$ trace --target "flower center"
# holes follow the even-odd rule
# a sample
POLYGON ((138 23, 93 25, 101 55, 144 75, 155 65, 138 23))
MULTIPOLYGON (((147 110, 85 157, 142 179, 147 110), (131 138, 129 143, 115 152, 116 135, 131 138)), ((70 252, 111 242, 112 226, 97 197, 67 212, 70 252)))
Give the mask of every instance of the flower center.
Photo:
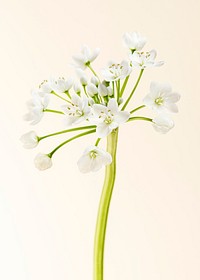
POLYGON ((109 116, 107 116, 104 121, 106 124, 111 124, 112 122, 112 118, 109 116))
POLYGON ((93 150, 94 151, 91 151, 89 155, 91 159, 92 158, 96 158, 98 154, 97 153, 97 152, 93 150))
POLYGON ((159 97, 155 99, 155 103, 158 105, 162 105, 164 100, 163 99, 162 97, 159 97))
POLYGON ((77 117, 80 117, 84 115, 83 111, 79 110, 80 109, 77 109, 75 114, 76 114, 77 117))

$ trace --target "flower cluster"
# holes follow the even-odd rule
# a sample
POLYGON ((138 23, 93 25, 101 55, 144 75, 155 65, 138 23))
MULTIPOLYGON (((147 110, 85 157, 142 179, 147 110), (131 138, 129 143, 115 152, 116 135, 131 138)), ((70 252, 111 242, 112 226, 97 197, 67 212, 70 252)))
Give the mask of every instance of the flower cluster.
POLYGON ((99 53, 99 47, 92 51, 88 46, 83 46, 80 54, 73 56, 74 65, 78 79, 75 83, 71 78, 67 79, 63 78, 45 80, 36 89, 32 91, 32 98, 27 102, 28 112, 23 118, 34 125, 41 121, 45 113, 54 113, 64 117, 64 123, 67 129, 42 136, 38 136, 35 131, 31 131, 25 134, 21 137, 24 147, 28 149, 35 148, 41 140, 58 135, 71 132, 84 131, 68 139, 59 145, 47 154, 38 154, 35 159, 35 166, 40 170, 44 170, 52 167, 52 157, 55 152, 63 146, 71 141, 89 134, 95 133, 97 138, 95 144, 88 147, 78 161, 78 167, 82 173, 99 170, 103 166, 110 164, 112 160, 111 154, 98 147, 101 138, 106 137, 115 130, 122 124, 136 120, 143 120, 152 123, 155 130, 161 133, 167 133, 174 125, 173 120, 169 117, 168 112, 176 113, 178 110, 176 103, 180 98, 179 94, 173 92, 171 86, 166 83, 151 82, 149 92, 145 97, 141 106, 127 110, 126 108, 135 92, 144 71, 150 67, 158 67, 163 65, 163 61, 156 61, 157 54, 155 50, 144 52, 142 50, 146 43, 146 39, 137 32, 124 33, 123 39, 124 45, 129 51, 127 59, 120 62, 110 61, 107 66, 101 72, 101 77, 96 73, 91 64, 97 57, 99 53), (132 73, 138 71, 140 68, 138 77, 132 91, 128 94, 125 89, 132 73), (135 112, 145 107, 149 107, 156 115, 152 118, 135 115, 135 112), (56 109, 49 108, 50 101, 53 97, 61 100, 60 108, 56 109), (87 71, 91 73, 90 78, 87 71))

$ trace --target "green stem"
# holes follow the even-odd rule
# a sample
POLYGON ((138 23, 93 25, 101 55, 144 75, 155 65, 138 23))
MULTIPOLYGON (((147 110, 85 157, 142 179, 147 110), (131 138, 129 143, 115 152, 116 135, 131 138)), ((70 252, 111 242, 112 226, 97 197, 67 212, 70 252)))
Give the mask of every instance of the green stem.
POLYGON ((144 71, 144 69, 141 69, 139 76, 133 89, 131 93, 125 103, 123 107, 122 106, 122 110, 126 110, 125 109, 133 95, 139 83, 141 78, 144 71))
POLYGON ((112 163, 106 166, 105 178, 101 197, 99 207, 97 219, 96 228, 94 247, 94 280, 103 280, 104 266, 104 249, 106 230, 108 215, 110 203, 116 175, 116 156, 118 137, 118 129, 117 129, 107 136, 107 152, 111 153, 112 159, 112 163))
POLYGON ((130 75, 126 77, 122 86, 120 94, 120 96, 121 98, 123 94, 129 79, 130 75))
POLYGON ((76 139, 89 134, 96 132, 96 129, 92 129, 94 130, 90 130, 86 132, 82 133, 70 138, 63 142, 59 145, 47 155, 51 158, 56 151, 66 144, 76 139))
POLYGON ((89 129, 93 129, 96 127, 94 126, 84 126, 82 127, 78 127, 65 130, 64 130, 57 132, 49 134, 44 136, 38 137, 39 142, 40 141, 44 139, 52 136, 56 136, 57 135, 66 133, 71 132, 82 130, 89 129))
POLYGON ((98 138, 95 143, 95 146, 98 146, 99 142, 100 142, 101 138, 98 138))
POLYGON ((58 94, 53 91, 50 93, 61 99, 69 103, 72 103, 70 101, 64 98, 58 94))
POLYGON ((126 122, 128 122, 136 120, 142 120, 152 122, 152 119, 150 118, 138 116, 137 117, 133 117, 129 118, 130 119, 126 122))
POLYGON ((60 114, 65 114, 61 111, 49 109, 44 109, 43 112, 48 112, 60 114))
POLYGON ((130 111, 130 115, 131 114, 137 111, 138 110, 139 110, 145 107, 145 105, 142 105, 130 111))
POLYGON ((93 68, 92 67, 90 63, 86 64, 87 66, 91 71, 97 78, 99 81, 100 83, 100 80, 97 74, 93 68))

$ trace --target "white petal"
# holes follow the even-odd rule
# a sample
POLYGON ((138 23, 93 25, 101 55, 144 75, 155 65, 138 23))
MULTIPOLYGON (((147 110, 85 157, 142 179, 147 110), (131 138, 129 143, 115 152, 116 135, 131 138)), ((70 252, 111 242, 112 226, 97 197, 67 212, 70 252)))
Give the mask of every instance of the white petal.
POLYGON ((126 111, 122 111, 118 112, 118 114, 114 116, 114 121, 115 121, 119 124, 125 123, 129 118, 130 117, 130 113, 126 111))
POLYGON ((179 101, 181 96, 179 95, 181 94, 175 93, 170 93, 164 98, 168 101, 167 102, 175 103, 179 101))
POLYGON ((170 103, 166 102, 165 105, 165 106, 169 111, 173 113, 177 113, 178 112, 178 108, 176 104, 172 103, 170 103))
POLYGON ((96 132, 98 138, 103 138, 110 134, 112 130, 109 125, 104 123, 101 123, 97 125, 96 132))
POLYGON ((47 155, 45 154, 41 154, 41 153, 36 156, 34 161, 36 168, 40 170, 41 171, 45 170, 51 167, 52 166, 52 162, 51 158, 47 155))
POLYGON ((91 168, 91 159, 89 155, 87 154, 85 155, 84 155, 79 159, 77 163, 78 165, 79 170, 83 173, 85 173, 90 172, 91 168))
POLYGON ((115 98, 111 98, 111 100, 110 98, 107 106, 108 108, 112 113, 113 115, 114 113, 114 115, 118 113, 119 109, 118 111, 118 106, 117 102, 115 98))

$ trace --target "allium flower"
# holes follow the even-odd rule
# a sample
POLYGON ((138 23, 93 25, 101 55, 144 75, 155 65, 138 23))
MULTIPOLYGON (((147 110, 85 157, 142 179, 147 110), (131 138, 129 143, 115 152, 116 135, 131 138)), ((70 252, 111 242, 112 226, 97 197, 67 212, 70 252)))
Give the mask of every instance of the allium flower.
POLYGON ((163 65, 164 63, 163 61, 155 62, 155 57, 156 59, 157 54, 156 50, 152 50, 149 52, 145 52, 147 53, 141 52, 135 52, 132 54, 130 54, 130 58, 132 66, 132 67, 136 67, 141 69, 145 69, 147 67, 158 67, 163 65))
POLYGON ((43 97, 47 94, 50 94, 51 93, 53 89, 52 88, 53 83, 55 82, 54 79, 50 79, 48 82, 48 80, 44 80, 39 86, 39 92, 38 92, 41 97, 43 97))
POLYGON ((88 79, 85 73, 82 69, 78 68, 77 70, 76 68, 76 72, 81 84, 84 86, 86 86, 88 83, 88 79))
POLYGON ((92 83, 91 83, 87 85, 86 90, 90 97, 92 97, 98 93, 98 88, 92 83))
POLYGON ((132 32, 130 33, 126 32, 123 36, 123 41, 125 46, 127 47, 132 51, 139 51, 143 48, 146 43, 146 38, 144 38, 144 37, 139 34, 141 33, 136 32, 132 32))
POLYGON ((52 161, 50 157, 46 154, 39 153, 35 158, 34 160, 35 166, 35 167, 41 171, 45 170, 51 167, 52 165, 52 161))
POLYGON ((110 99, 107 106, 106 106, 99 104, 94 104, 93 107, 93 111, 94 113, 93 118, 89 118, 91 119, 89 120, 97 125, 96 131, 98 138, 102 138, 106 136, 111 133, 113 129, 114 129, 120 126, 119 125, 124 123, 129 119, 130 113, 125 111, 119 111, 118 105, 116 99, 112 98, 113 99, 110 99))
POLYGON ((76 94, 80 94, 81 92, 81 85, 78 83, 74 83, 73 88, 76 94))
POLYGON ((73 56, 73 58, 76 63, 76 65, 75 66, 84 70, 91 62, 95 60, 98 55, 101 49, 97 48, 93 51, 91 51, 89 47, 85 45, 84 45, 81 50, 81 54, 73 56))
POLYGON ((77 124, 84 120, 85 120, 90 116, 91 112, 91 108, 88 104, 88 100, 85 96, 81 97, 76 94, 72 94, 71 97, 71 104, 62 105, 62 109, 64 113, 66 116, 66 121, 65 119, 66 125, 68 125, 77 124))
POLYGON ((180 97, 181 96, 177 93, 173 93, 172 90, 171 86, 167 83, 162 83, 152 82, 150 86, 150 93, 145 97, 143 101, 146 106, 156 111, 161 112, 169 111, 174 113, 178 112, 178 108, 176 104, 175 103, 179 101, 180 97))
POLYGON ((64 93, 68 91, 70 91, 68 90, 72 87, 73 83, 73 81, 70 77, 68 80, 65 80, 64 78, 60 78, 57 80, 55 80, 51 87, 52 87, 53 91, 55 91, 57 93, 64 93))
POLYGON ((110 154, 102 149, 101 149, 96 146, 89 146, 84 152, 81 158, 77 162, 79 169, 82 173, 95 172, 102 168, 102 167, 106 165, 111 164, 112 160, 112 158, 110 154))
POLYGON ((174 127, 174 123, 172 119, 170 119, 167 115, 163 114, 161 115, 159 115, 154 118, 153 118, 152 122, 153 120, 153 126, 156 131, 161 133, 164 134, 168 132, 168 131, 174 127))
POLYGON ((91 81, 91 83, 95 85, 96 86, 98 86, 99 82, 98 78, 96 76, 92 76, 91 81))
POLYGON ((108 68, 102 70, 102 74, 105 80, 108 81, 117 81, 117 80, 126 78, 131 72, 131 68, 128 62, 127 61, 123 61, 119 64, 118 64, 111 62, 109 63, 108 68))
POLYGON ((29 112, 24 116, 24 120, 29 121, 31 121, 31 124, 34 125, 38 123, 42 118, 44 114, 44 111, 47 107, 49 103, 49 95, 46 94, 44 97, 40 97, 39 95, 34 95, 32 99, 27 102, 27 106, 29 110, 29 112))
POLYGON ((102 97, 107 96, 112 96, 113 94, 113 90, 110 86, 106 87, 105 85, 101 83, 100 85, 99 83, 98 90, 99 95, 104 96, 102 97))
POLYGON ((35 132, 36 131, 31 131, 21 136, 20 139, 23 144, 23 147, 27 149, 31 149, 36 147, 38 145, 39 141, 38 142, 38 137, 35 132))

